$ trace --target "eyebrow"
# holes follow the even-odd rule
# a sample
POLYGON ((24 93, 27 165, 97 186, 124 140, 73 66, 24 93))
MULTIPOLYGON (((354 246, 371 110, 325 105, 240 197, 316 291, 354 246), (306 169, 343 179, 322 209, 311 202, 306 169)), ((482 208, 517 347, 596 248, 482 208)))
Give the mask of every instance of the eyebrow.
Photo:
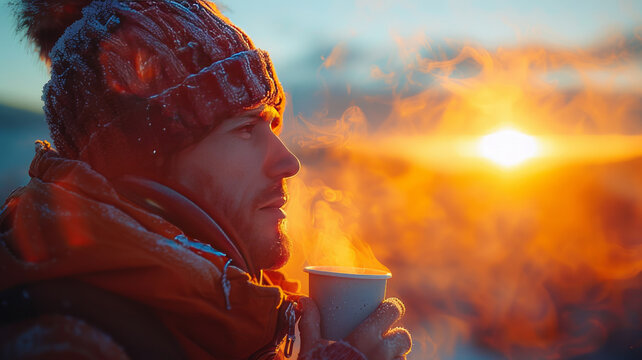
MULTIPOLYGON (((270 122, 271 127, 275 132, 279 132, 282 124, 282 119, 280 113, 273 107, 268 105, 259 109, 255 109, 247 110, 239 116, 249 120, 244 123, 256 123, 260 121, 270 122)), ((234 121, 229 123, 230 128, 238 127, 238 122, 234 121)), ((235 118, 230 118, 225 120, 224 119, 224 123, 230 120, 235 118)))

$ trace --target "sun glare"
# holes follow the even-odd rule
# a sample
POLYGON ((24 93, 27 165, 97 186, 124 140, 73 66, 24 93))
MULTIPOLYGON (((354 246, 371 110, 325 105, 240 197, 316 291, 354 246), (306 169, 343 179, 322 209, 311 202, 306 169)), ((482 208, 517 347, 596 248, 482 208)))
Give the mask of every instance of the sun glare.
POLYGON ((482 137, 478 145, 478 152, 484 157, 504 167, 510 167, 521 163, 530 158, 534 157, 538 151, 538 145, 536 139, 532 136, 527 135, 518 131, 509 129, 504 129, 482 137))

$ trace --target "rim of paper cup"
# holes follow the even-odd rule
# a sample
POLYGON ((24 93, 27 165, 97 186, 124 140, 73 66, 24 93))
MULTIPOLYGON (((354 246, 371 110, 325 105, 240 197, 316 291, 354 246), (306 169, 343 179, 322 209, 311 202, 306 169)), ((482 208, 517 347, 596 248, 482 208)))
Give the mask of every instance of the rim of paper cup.
POLYGON ((306 266, 303 270, 308 273, 317 275, 321 275, 334 277, 358 279, 388 279, 392 277, 391 273, 379 269, 355 267, 339 266, 306 266), (362 273, 365 268, 370 273, 362 273))

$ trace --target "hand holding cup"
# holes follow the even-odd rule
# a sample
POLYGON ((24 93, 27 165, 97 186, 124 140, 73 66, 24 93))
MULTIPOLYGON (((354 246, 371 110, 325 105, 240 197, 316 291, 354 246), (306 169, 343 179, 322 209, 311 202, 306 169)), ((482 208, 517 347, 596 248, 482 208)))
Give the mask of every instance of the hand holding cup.
MULTIPOLYGON (((410 333, 404 328, 392 326, 404 315, 405 308, 402 302, 396 298, 388 298, 381 303, 373 313, 369 316, 348 336, 344 340, 365 355, 368 360, 388 360, 405 359, 405 355, 410 352, 412 345, 410 333)), ((302 297, 298 300, 302 307, 302 317, 299 324, 302 342, 299 354, 303 355, 321 346, 328 346, 331 342, 321 337, 320 316, 317 306, 311 298, 302 297)))
POLYGON ((391 298, 385 300, 386 280, 391 277, 390 272, 370 269, 341 267, 308 267, 304 270, 310 274, 310 298, 300 298, 303 313, 299 327, 302 336, 301 355, 313 348, 330 344, 330 340, 345 340, 364 354, 370 360, 405 358, 411 347, 411 337, 407 330, 402 328, 393 328, 394 324, 404 315, 405 307, 399 299, 391 298))

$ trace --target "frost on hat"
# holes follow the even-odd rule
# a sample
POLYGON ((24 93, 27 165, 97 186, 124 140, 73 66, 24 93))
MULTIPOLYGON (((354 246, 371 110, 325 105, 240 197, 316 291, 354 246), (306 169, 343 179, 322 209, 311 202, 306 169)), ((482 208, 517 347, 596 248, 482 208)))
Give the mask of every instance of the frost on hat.
POLYGON ((212 4, 201 1, 138 1, 24 0, 17 5, 19 25, 37 46, 41 56, 51 67, 51 79, 44 87, 43 96, 45 113, 56 149, 64 156, 89 162, 97 170, 108 176, 124 174, 152 174, 164 157, 194 143, 221 121, 243 110, 262 104, 272 105, 282 114, 285 101, 283 92, 267 53, 255 47, 247 35, 228 20, 212 4))

